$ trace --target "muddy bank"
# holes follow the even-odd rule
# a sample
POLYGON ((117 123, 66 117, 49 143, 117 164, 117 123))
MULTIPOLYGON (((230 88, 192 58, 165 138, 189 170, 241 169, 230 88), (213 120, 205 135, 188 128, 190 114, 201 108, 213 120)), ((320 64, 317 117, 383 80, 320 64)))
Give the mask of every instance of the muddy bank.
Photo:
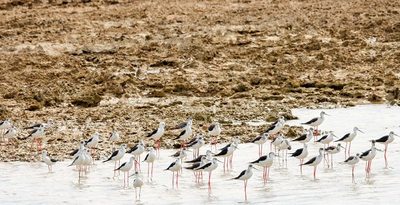
MULTIPOLYGON (((86 138, 96 130, 104 135, 114 128, 120 130, 125 142, 133 143, 164 119, 168 126, 193 115, 197 131, 204 131, 206 126, 214 120, 221 121, 225 129, 222 139, 228 139, 232 136, 242 136, 245 141, 265 128, 240 125, 232 126, 232 120, 246 121, 257 119, 272 121, 281 113, 291 118, 289 108, 309 106, 350 106, 362 103, 399 103, 400 95, 399 67, 400 23, 400 2, 385 0, 370 2, 361 1, 339 2, 331 0, 315 1, 175 1, 91 1, 62 0, 36 1, 0 0, 0 119, 12 118, 18 126, 53 119, 57 124, 57 128, 48 134, 48 146, 56 148, 65 143, 61 153, 71 150, 79 140, 86 138)), ((27 150, 28 142, 20 142, 18 152, 12 152, 2 147, 1 159, 29 159, 29 155, 20 153, 27 150)), ((173 146, 172 138, 178 133, 168 132, 164 145, 173 146)), ((108 144, 100 147, 105 155, 108 144)))

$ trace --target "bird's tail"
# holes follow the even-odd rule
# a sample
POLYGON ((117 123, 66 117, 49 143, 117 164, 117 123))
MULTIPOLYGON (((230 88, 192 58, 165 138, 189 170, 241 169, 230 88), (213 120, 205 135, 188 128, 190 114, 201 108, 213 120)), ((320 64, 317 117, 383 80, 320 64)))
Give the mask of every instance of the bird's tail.
POLYGON ((106 159, 108 160, 104 160, 103 163, 110 161, 110 159, 106 159))

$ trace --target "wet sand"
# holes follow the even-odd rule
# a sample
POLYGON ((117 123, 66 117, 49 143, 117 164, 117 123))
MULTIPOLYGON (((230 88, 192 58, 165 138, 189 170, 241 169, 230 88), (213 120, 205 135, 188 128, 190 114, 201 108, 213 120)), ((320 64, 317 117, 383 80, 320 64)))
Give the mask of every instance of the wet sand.
MULTIPOLYGON (((250 204, 266 203, 271 204, 372 204, 388 204, 398 199, 398 191, 399 181, 395 180, 400 176, 398 154, 400 150, 399 146, 400 139, 396 138, 394 142, 390 144, 388 153, 389 169, 384 169, 383 152, 378 152, 372 164, 372 176, 369 180, 365 180, 364 163, 360 162, 356 167, 356 184, 351 184, 351 168, 345 165, 337 164, 344 159, 343 152, 334 156, 335 165, 333 170, 324 167, 322 163, 318 166, 317 181, 312 180, 312 167, 304 167, 303 176, 299 174, 297 159, 289 159, 287 168, 283 168, 276 160, 271 171, 271 181, 264 187, 260 171, 254 171, 254 176, 249 180, 248 195, 250 204)), ((54 168, 54 173, 47 173, 47 168, 44 164, 36 162, 31 163, 21 162, 0 163, 0 168, 2 175, 0 182, 0 201, 4 204, 47 204, 56 202, 66 204, 75 204, 90 203, 94 204, 105 203, 134 204, 134 192, 132 188, 122 190, 122 177, 113 181, 112 174, 113 163, 104 163, 98 162, 79 186, 77 180, 77 172, 72 171, 72 167, 66 167, 71 161, 65 161, 57 164, 54 168)), ((193 175, 190 171, 184 170, 179 189, 171 189, 171 173, 163 171, 173 160, 167 156, 175 150, 161 150, 162 158, 155 163, 155 174, 153 182, 147 181, 145 164, 142 165, 142 175, 145 181, 142 192, 142 200, 136 204, 185 204, 189 203, 202 204, 221 204, 244 203, 243 188, 243 183, 239 181, 229 180, 246 167, 248 162, 258 157, 257 146, 252 144, 240 144, 234 155, 234 168, 231 172, 224 174, 221 163, 213 175, 213 185, 211 194, 208 193, 206 181, 199 185, 195 185, 193 175)), ((370 140, 386 134, 391 130, 400 133, 400 128, 397 120, 400 113, 399 107, 389 107, 385 105, 367 105, 343 109, 323 109, 330 114, 321 129, 334 131, 339 136, 351 130, 353 126, 358 126, 367 134, 361 134, 356 137, 352 146, 352 154, 358 153, 370 148, 370 140)), ((292 112, 299 117, 299 120, 289 122, 290 125, 296 125, 321 111, 319 110, 296 109, 292 112)), ((309 149, 310 157, 317 154, 319 144, 309 143, 309 149)), ((293 149, 301 147, 299 143, 292 143, 293 149)), ((384 146, 377 145, 381 150, 384 146)), ((129 159, 126 155, 123 161, 129 159)), ((269 145, 265 149, 269 151, 269 145)))

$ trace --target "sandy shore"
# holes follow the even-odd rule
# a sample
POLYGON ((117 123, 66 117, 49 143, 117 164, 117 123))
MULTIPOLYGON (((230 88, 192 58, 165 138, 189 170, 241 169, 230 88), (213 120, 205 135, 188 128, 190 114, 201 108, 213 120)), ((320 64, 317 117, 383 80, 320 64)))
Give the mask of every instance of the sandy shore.
MULTIPOLYGON (((52 119, 57 125, 46 134, 46 149, 62 158, 83 139, 98 131, 105 137, 113 128, 120 131, 124 142, 133 145, 163 119, 170 127, 192 115, 196 132, 204 132, 208 124, 215 120, 220 121, 225 129, 220 140, 227 140, 234 136, 240 136, 246 141, 261 132, 266 126, 254 127, 243 122, 254 120, 274 121, 279 114, 293 119, 289 109, 297 107, 324 107, 347 106, 364 103, 399 103, 400 93, 399 88, 400 2, 385 0, 370 2, 361 1, 339 2, 331 0, 298 2, 288 1, 123 1, 80 1, 66 0, 36 1, 0 0, 0 88, 0 120, 10 118, 19 127, 52 119)), ((1 146, 0 160, 33 160, 29 141, 20 141, 13 148, 1 146)), ((162 145, 173 148, 176 132, 168 132, 162 145)), ((100 148, 102 157, 110 151, 109 143, 105 141, 100 148)))

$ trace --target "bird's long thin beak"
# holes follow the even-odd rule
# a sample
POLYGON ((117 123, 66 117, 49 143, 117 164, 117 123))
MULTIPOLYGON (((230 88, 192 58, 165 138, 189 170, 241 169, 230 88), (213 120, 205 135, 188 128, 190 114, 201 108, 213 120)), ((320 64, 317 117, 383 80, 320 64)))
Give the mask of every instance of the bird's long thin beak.
POLYGON ((358 129, 358 131, 364 134, 366 134, 364 132, 358 129))
POLYGON ((383 152, 383 150, 381 149, 374 148, 378 151, 383 152))
POLYGON ((338 138, 336 135, 332 134, 332 135, 334 138, 338 138))
POLYGON ((325 114, 325 115, 330 116, 332 116, 326 113, 325 114))
POLYGON ((339 145, 340 147, 345 149, 346 148, 341 145, 339 145))
POLYGON ((215 160, 222 163, 222 161, 218 159, 215 160))
POLYGON ((261 171, 253 166, 252 168, 256 170, 261 171))
POLYGON ((394 133, 392 134, 395 135, 395 136, 400 137, 400 136, 394 133))

